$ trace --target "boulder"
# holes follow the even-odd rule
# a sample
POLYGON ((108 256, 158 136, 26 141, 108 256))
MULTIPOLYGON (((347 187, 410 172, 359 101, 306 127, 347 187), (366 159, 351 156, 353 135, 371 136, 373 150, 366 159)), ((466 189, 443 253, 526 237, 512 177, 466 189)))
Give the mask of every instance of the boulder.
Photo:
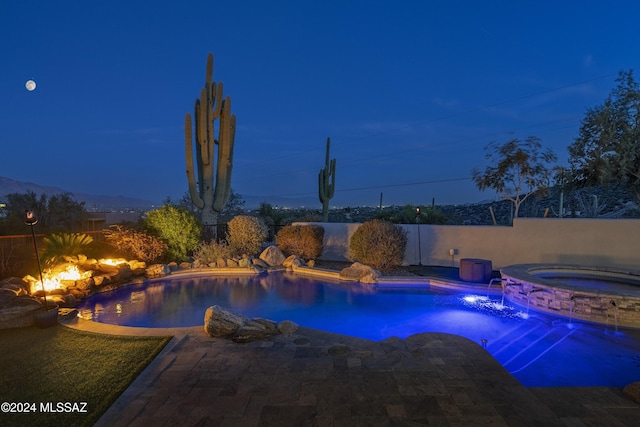
POLYGON ((261 269, 267 269, 271 266, 264 261, 258 258, 253 258, 252 261, 252 265, 261 269))
POLYGON ((298 328, 298 325, 294 322, 289 320, 285 320, 280 322, 277 324, 277 330, 282 334, 292 334, 296 332, 298 328))
MULTIPOLYGON (((98 287, 108 284, 111 280, 110 276, 106 275, 99 275, 91 278, 94 282, 95 286, 98 287)), ((89 290, 91 287, 89 283, 89 286, 84 287, 80 287, 76 285, 77 288, 83 290, 89 290)))
POLYGON ((269 246, 260 254, 259 259, 265 262, 269 266, 273 267, 282 265, 286 259, 284 255, 277 246, 273 245, 269 246))
POLYGON ((28 295, 28 293, 24 286, 23 286, 16 284, 10 283, 6 283, 0 287, 0 289, 5 289, 10 290, 16 294, 16 296, 28 295))
POLYGON ((141 269, 143 270, 146 269, 146 263, 142 261, 134 260, 132 260, 128 262, 128 263, 132 271, 135 271, 141 269))
POLYGON ((230 337, 235 343, 245 343, 268 338, 282 333, 289 334, 295 332, 299 326, 295 323, 287 320, 277 323, 267 319, 255 318, 250 320, 243 316, 235 314, 218 306, 213 306, 206 309, 204 320, 204 329, 206 334, 213 337, 230 337))
POLYGON ((278 333, 277 326, 276 322, 266 319, 258 318, 254 318, 250 321, 253 322, 258 323, 262 325, 269 331, 273 333, 278 333))
MULTIPOLYGON (((90 278, 80 279, 74 282, 73 286, 79 289, 85 290, 89 290, 95 285, 97 285, 97 280, 93 277, 88 277, 90 278)), ((108 276, 95 276, 98 278, 103 278, 103 279, 108 276)), ((101 282, 100 280, 100 285, 104 284, 104 280, 102 280, 101 282)))
POLYGON ((0 329, 27 327, 34 324, 33 313, 41 310, 43 305, 35 299, 27 296, 16 296, 15 295, 0 302, 0 329))
POLYGON ((168 266, 164 264, 154 264, 146 268, 145 272, 147 277, 150 278, 154 278, 163 277, 169 274, 170 270, 168 266))
POLYGON ((18 287, 22 288, 25 292, 19 292, 19 294, 25 295, 29 293, 30 289, 30 283, 26 281, 21 278, 15 277, 9 277, 0 281, 0 287, 7 288, 11 288, 18 287))
POLYGON ((216 305, 208 308, 205 313, 204 322, 204 330, 209 336, 216 337, 225 337, 234 335, 238 329, 249 321, 246 317, 229 312, 216 305))
POLYGON ((340 280, 351 281, 359 281, 361 273, 362 272, 358 269, 352 267, 348 267, 341 270, 339 275, 340 279, 340 280))
POLYGON ((238 267, 243 267, 247 268, 251 266, 252 264, 251 258, 246 254, 243 254, 242 258, 239 260, 238 261, 238 267))
POLYGON ((275 324, 271 325, 254 320, 250 320, 245 324, 239 327, 232 336, 232 341, 239 343, 245 343, 268 338, 279 333, 275 326, 275 324))
POLYGON ((193 267, 192 263, 188 262, 182 262, 179 264, 179 268, 182 270, 188 270, 193 268, 193 267))
POLYGON ((380 276, 379 272, 371 267, 360 263, 355 261, 351 266, 341 270, 340 275, 340 280, 353 281, 358 281, 362 283, 371 284, 375 284, 380 276))
POLYGON ((290 270, 296 267, 300 267, 300 266, 304 265, 304 261, 296 255, 292 255, 288 257, 283 261, 282 265, 289 270, 290 270))

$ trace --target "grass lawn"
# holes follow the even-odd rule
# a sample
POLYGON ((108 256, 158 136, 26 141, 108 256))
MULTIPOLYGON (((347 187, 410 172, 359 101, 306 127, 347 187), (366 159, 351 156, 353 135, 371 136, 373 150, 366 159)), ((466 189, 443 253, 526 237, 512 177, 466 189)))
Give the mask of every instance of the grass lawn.
POLYGON ((94 424, 98 419, 153 359, 169 341, 171 337, 132 337, 104 335, 75 330, 59 325, 47 329, 27 328, 0 330, 0 404, 3 404, 0 419, 0 426, 52 426, 56 425, 75 426, 89 426, 94 424), (84 409, 86 413, 76 412, 43 413, 41 408, 49 403, 55 411, 59 402, 63 402, 61 409, 79 410, 84 409), (29 407, 30 413, 7 413, 5 401, 29 407))

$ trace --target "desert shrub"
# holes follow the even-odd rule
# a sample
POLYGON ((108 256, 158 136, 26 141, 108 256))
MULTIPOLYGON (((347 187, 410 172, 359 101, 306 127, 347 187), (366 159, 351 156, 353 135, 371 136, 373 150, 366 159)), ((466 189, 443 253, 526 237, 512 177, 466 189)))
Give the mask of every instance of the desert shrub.
POLYGON ((93 238, 87 234, 73 233, 55 233, 44 237, 43 242, 44 246, 41 257, 44 264, 50 266, 62 261, 64 256, 72 256, 80 254, 87 254, 87 251, 93 242, 93 238))
POLYGON ((145 226, 155 235, 167 244, 167 255, 170 260, 178 262, 185 261, 197 247, 200 242, 200 237, 202 233, 202 228, 198 220, 195 215, 185 209, 171 205, 165 205, 160 208, 147 213, 147 217, 144 222, 145 226))
POLYGON ((230 247, 224 242, 218 243, 214 241, 209 242, 211 243, 201 242, 194 252, 193 255, 194 261, 198 261, 202 264, 207 265, 214 263, 220 258, 226 259, 231 257, 232 255, 230 247))
POLYGON ((296 255, 304 259, 317 259, 321 254, 323 249, 324 227, 317 225, 289 225, 281 229, 276 236, 276 243, 279 249, 286 255, 296 255))
POLYGON ((245 254, 250 255, 254 255, 258 254, 267 235, 268 231, 266 226, 262 220, 256 217, 240 215, 235 217, 228 223, 227 240, 233 254, 238 255, 245 254))
POLYGON ((115 225, 104 231, 105 237, 109 245, 115 249, 119 255, 135 259, 149 263, 153 262, 163 257, 167 249, 167 245, 158 238, 137 230, 124 228, 118 225, 115 225))
POLYGON ((380 270, 386 270, 402 264, 407 243, 407 237, 406 232, 399 226, 386 221, 376 219, 363 223, 353 234, 350 240, 350 249, 352 254, 356 260, 380 270))

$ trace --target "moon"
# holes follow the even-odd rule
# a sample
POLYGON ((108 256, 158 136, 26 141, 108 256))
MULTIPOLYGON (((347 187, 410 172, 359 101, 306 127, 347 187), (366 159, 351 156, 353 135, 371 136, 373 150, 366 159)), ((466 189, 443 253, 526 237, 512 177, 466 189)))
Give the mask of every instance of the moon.
POLYGON ((34 80, 28 80, 25 84, 25 86, 28 91, 32 91, 35 90, 36 86, 36 84, 34 80))

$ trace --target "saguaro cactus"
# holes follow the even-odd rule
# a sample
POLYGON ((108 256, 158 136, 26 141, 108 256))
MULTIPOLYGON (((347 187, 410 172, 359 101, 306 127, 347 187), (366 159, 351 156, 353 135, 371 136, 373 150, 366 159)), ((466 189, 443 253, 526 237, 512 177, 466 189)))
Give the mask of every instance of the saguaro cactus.
POLYGON ((318 178, 319 178, 319 199, 323 206, 323 221, 327 223, 328 219, 329 201, 334 196, 335 186, 335 173, 336 159, 330 159, 330 139, 328 136, 326 146, 326 152, 325 167, 320 170, 318 178))
POLYGON ((210 52, 207 60, 205 86, 201 89, 200 98, 196 99, 194 112, 195 128, 195 141, 192 137, 192 126, 191 115, 187 113, 185 119, 186 171, 190 195, 192 202, 201 212, 201 220, 208 232, 214 236, 219 213, 228 201, 231 189, 231 180, 233 153, 236 123, 236 116, 231 113, 231 100, 229 96, 223 99, 223 83, 212 82, 213 66, 213 56, 210 52), (217 139, 214 131, 214 122, 219 119, 217 139), (193 148, 195 144, 195 162, 197 172, 194 168, 194 159, 193 148))

